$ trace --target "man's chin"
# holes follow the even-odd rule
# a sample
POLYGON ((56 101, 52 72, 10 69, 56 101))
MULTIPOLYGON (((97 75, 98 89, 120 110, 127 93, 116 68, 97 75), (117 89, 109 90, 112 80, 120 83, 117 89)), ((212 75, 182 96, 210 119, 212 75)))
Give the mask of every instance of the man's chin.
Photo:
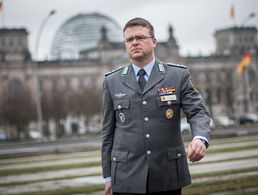
POLYGON ((134 54, 130 57, 135 60, 140 60, 144 58, 144 56, 143 55, 139 53, 140 54, 134 54))

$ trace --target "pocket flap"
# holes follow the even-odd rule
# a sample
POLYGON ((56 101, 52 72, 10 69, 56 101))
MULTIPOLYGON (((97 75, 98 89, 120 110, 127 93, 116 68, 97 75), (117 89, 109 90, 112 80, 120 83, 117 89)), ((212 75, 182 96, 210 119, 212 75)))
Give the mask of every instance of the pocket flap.
POLYGON ((184 147, 180 147, 176 148, 168 148, 167 151, 168 160, 172 160, 184 157, 185 156, 186 156, 185 150, 184 147))
POLYGON ((114 110, 116 110, 119 109, 117 110, 122 109, 128 109, 129 107, 129 100, 120 100, 112 102, 114 103, 114 110))
POLYGON ((128 152, 126 151, 112 151, 111 158, 113 159, 110 159, 114 162, 126 162, 127 160, 128 152))

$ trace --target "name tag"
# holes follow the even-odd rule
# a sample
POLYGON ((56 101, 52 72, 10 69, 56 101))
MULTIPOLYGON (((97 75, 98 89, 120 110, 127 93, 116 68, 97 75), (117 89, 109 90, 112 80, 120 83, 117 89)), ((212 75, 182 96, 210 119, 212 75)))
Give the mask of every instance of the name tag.
POLYGON ((177 100, 177 99, 176 95, 164 95, 166 96, 162 96, 160 97, 162 102, 167 101, 173 101, 177 100))

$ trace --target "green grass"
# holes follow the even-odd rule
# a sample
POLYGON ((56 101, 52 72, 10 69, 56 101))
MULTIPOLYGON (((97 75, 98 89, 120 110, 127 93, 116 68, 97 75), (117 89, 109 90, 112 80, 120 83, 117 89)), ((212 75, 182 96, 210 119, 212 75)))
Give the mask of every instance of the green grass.
POLYGON ((249 176, 237 178, 233 178, 232 180, 209 181, 210 182, 195 183, 183 189, 183 194, 186 195, 198 195, 202 194, 203 195, 212 193, 216 192, 233 191, 244 190, 245 188, 256 187, 258 186, 258 175, 254 175, 256 176, 249 176))
POLYGON ((211 143, 214 144, 232 143, 242 142, 249 141, 253 141, 257 140, 258 142, 258 135, 253 135, 251 136, 243 136, 235 137, 225 138, 221 138, 211 139, 211 143))
MULTIPOLYGON (((97 185, 93 185, 82 187, 68 188, 68 187, 63 189, 51 191, 44 191, 36 192, 37 195, 69 195, 77 193, 85 193, 85 194, 94 192, 103 190, 104 192, 104 184, 95 184, 97 185)), ((19 193, 19 195, 35 195, 35 192, 27 192, 25 193, 19 193)))
MULTIPOLYGON (((38 162, 43 162, 59 160, 72 159, 88 158, 93 157, 100 156, 100 150, 96 150, 96 151, 81 153, 81 155, 71 155, 67 156, 67 154, 63 154, 47 155, 40 155, 38 159, 34 159, 30 160, 29 161, 30 157, 28 157, 28 160, 20 160, 19 158, 15 158, 17 159, 17 161, 11 162, 1 162, 0 160, 0 166, 9 165, 13 165, 24 164, 33 162, 37 163, 38 162)), ((24 158, 25 157, 21 158, 24 159, 24 158)), ((34 158, 33 156, 32 158, 34 158)))
MULTIPOLYGON (((258 183, 258 175, 254 176, 250 176, 231 179, 233 180, 215 181, 205 182, 193 184, 183 189, 183 195, 200 195, 210 194, 216 192, 229 192, 227 191, 234 192, 231 194, 238 194, 235 192, 243 191, 246 189, 253 187, 257 187, 258 183)), ((45 191, 37 192, 37 195, 66 195, 78 193, 84 193, 86 194, 98 191, 104 191, 104 184, 96 184, 98 185, 93 185, 82 187, 66 188, 58 190, 50 191, 45 191)), ((35 194, 35 192, 27 193, 29 192, 20 194, 21 195, 30 195, 35 194)), ((256 194, 252 192, 248 194, 256 194)))
POLYGON ((239 169, 234 169, 230 170, 230 169, 226 171, 219 171, 213 172, 203 173, 193 174, 191 175, 193 179, 201 178, 206 177, 212 177, 221 176, 225 176, 229 174, 235 174, 249 172, 253 172, 258 171, 258 166, 256 167, 245 168, 239 169))
POLYGON ((209 161, 203 162, 201 161, 196 163, 192 163, 191 166, 199 165, 204 164, 216 163, 223 162, 227 162, 239 160, 255 159, 257 158, 257 162, 258 160, 258 155, 256 156, 255 154, 255 156, 239 157, 232 158, 220 160, 209 161))
POLYGON ((100 161, 96 161, 94 162, 85 163, 77 164, 59 165, 54 166, 38 167, 33 168, 17 169, 0 170, 0 176, 15 175, 25 174, 29 173, 33 173, 49 171, 59 170, 66 169, 83 168, 95 166, 100 166, 101 164, 101 162, 100 161))
POLYGON ((240 151, 245 150, 258 149, 258 141, 257 144, 243 146, 233 147, 223 148, 213 149, 211 148, 213 147, 209 148, 208 147, 207 154, 222 153, 227 152, 240 151))
POLYGON ((22 181, 16 182, 12 182, 8 183, 0 184, 0 187, 6 186, 19 185, 23 185, 35 183, 42 182, 50 181, 61 180, 70 179, 79 178, 86 177, 95 176, 99 176, 103 173, 101 172, 95 172, 97 173, 88 174, 77 176, 73 176, 59 177, 48 179, 44 179, 32 180, 22 181))

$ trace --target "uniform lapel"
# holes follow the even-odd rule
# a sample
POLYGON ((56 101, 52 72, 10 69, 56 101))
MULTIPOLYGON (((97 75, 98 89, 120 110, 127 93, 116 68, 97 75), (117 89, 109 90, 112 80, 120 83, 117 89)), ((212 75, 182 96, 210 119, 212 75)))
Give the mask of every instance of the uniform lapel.
POLYGON ((126 74, 122 74, 121 76, 122 78, 122 82, 127 86, 140 94, 142 94, 142 91, 136 79, 136 77, 132 67, 132 65, 127 66, 129 67, 129 69, 127 73, 126 74))
POLYGON ((143 94, 150 90, 150 89, 162 80, 163 80, 165 76, 164 75, 165 71, 163 68, 162 70, 157 66, 161 65, 164 68, 162 63, 157 60, 156 61, 154 65, 149 78, 144 89, 143 94))

